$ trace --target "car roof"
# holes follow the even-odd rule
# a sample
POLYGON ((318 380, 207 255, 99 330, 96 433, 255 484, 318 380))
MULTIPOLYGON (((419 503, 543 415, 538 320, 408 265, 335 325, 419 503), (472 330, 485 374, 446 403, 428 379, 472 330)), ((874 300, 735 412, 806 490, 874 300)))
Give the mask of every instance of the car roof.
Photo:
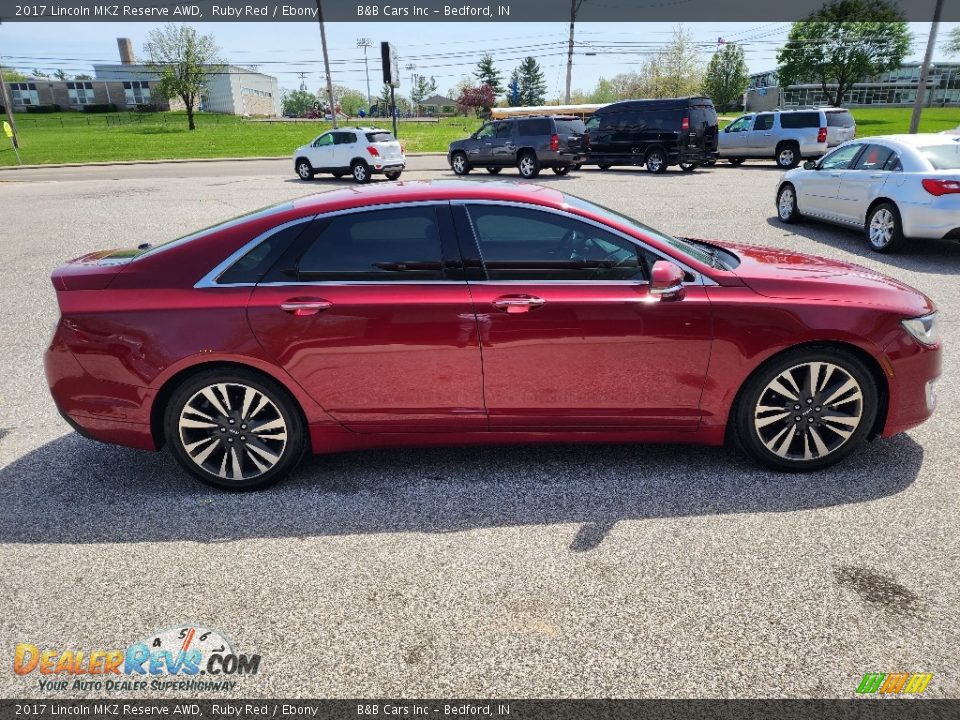
POLYGON ((882 141, 900 149, 907 148, 918 148, 939 145, 946 145, 950 143, 957 143, 958 140, 942 133, 919 133, 915 134, 895 134, 858 138, 857 141, 862 142, 867 142, 882 141))

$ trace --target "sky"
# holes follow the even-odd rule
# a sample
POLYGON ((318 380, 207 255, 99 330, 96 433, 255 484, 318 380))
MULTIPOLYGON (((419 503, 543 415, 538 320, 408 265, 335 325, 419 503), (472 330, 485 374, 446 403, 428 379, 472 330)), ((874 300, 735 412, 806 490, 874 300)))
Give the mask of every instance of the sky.
MULTIPOLYGON (((400 57, 403 94, 408 90, 411 73, 435 76, 440 93, 445 93, 474 70, 477 60, 489 51, 505 78, 524 56, 533 55, 543 67, 550 97, 562 96, 565 79, 567 29, 566 23, 328 23, 326 27, 333 82, 366 92, 363 51, 357 47, 357 38, 369 38, 375 44, 368 52, 372 93, 376 95, 380 86, 379 41, 392 41, 400 57)), ((93 62, 118 63, 117 36, 130 37, 138 54, 153 24, 147 23, 5 23, 0 26, 0 63, 29 72, 36 68, 49 73, 59 68, 70 74, 91 73, 93 62)), ((317 91, 324 81, 318 26, 312 22, 266 23, 204 23, 199 26, 202 32, 214 35, 225 61, 239 65, 257 65, 259 70, 277 77, 281 88, 298 88, 302 71, 309 90, 317 91)), ((572 88, 590 91, 600 78, 639 69, 646 54, 670 40, 675 23, 581 23, 577 24, 572 88)), ((750 72, 768 71, 776 67, 776 51, 786 39, 789 23, 685 23, 698 45, 704 64, 717 48, 718 37, 743 46, 750 72)), ((914 42, 909 60, 922 61, 930 23, 909 23, 914 42)), ((948 32, 959 23, 941 23, 933 62, 951 60, 943 50, 948 32)))

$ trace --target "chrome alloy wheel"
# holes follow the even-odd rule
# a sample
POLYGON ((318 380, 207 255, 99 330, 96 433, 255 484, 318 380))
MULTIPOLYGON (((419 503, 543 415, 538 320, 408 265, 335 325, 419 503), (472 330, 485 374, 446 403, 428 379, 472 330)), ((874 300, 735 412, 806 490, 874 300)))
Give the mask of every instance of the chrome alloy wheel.
POLYGON ((520 173, 524 177, 528 177, 532 176, 535 170, 535 162, 532 156, 526 155, 520 159, 519 166, 520 173))
POLYGON ((452 166, 456 174, 460 175, 465 174, 467 167, 467 162, 465 156, 461 154, 455 154, 452 159, 452 166))
POLYGON ((664 161, 662 155, 658 152, 653 152, 647 160, 647 164, 648 170, 655 173, 660 171, 663 166, 664 161))
POLYGON ((261 391, 240 383, 213 383, 199 390, 185 404, 178 418, 179 437, 184 450, 194 463, 207 472, 226 480, 249 480, 264 474, 279 462, 287 445, 287 425, 277 405, 261 391))
POLYGON ((827 362, 809 362, 789 368, 778 375, 761 391, 754 413, 754 425, 758 438, 769 451, 785 460, 800 461, 824 458, 839 449, 854 433, 860 425, 864 409, 864 398, 862 389, 856 379, 840 366, 827 362))
POLYGON ((781 192, 778 204, 778 214, 781 220, 786 221, 790 219, 793 213, 794 201, 794 192, 790 187, 786 187, 781 192))
POLYGON ((779 165, 782 167, 791 167, 795 161, 795 152, 791 147, 786 147, 780 150, 778 158, 779 165))
POLYGON ((871 217, 869 227, 869 241, 875 247, 882 248, 889 244, 894 236, 895 228, 895 219, 892 212, 885 208, 879 208, 871 217))

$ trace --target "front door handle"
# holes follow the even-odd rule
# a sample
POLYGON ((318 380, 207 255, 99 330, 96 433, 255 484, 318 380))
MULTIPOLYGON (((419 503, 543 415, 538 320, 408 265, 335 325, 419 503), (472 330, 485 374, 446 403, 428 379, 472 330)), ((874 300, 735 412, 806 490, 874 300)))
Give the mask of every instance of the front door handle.
POLYGON ((538 297, 527 295, 507 295, 496 298, 492 302, 493 306, 510 314, 523 313, 540 307, 545 304, 545 300, 538 297))
POLYGON ((326 300, 319 298, 298 297, 289 299, 280 304, 280 309, 296 316, 309 316, 314 315, 321 311, 329 309, 333 304, 326 300))

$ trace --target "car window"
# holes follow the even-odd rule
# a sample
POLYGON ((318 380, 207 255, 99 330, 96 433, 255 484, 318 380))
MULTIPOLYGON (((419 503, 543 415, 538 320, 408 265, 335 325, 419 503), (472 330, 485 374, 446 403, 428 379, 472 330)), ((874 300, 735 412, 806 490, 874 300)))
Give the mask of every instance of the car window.
POLYGON ((772 129, 774 120, 773 114, 761 114, 756 116, 756 121, 754 125, 754 129, 759 131, 772 129))
POLYGON ((550 120, 545 118, 522 120, 518 122, 518 134, 522 136, 552 135, 552 129, 550 120))
POLYGON ((718 118, 715 109, 712 105, 695 105, 690 107, 689 116, 690 127, 695 128, 704 125, 710 127, 718 124, 718 118))
POLYGON ((350 213, 333 217, 325 224, 300 259, 298 266, 298 275, 301 280, 330 281, 358 281, 435 280, 443 278, 440 241, 436 212, 433 207, 425 206, 350 213))
POLYGON ((782 128, 788 129, 811 128, 817 128, 821 127, 821 120, 819 112, 785 112, 780 114, 780 124, 782 128))
POLYGON ((827 170, 836 169, 848 169, 862 148, 862 144, 843 145, 825 156, 821 162, 820 167, 827 170))
POLYGON ((357 141, 355 133, 347 131, 341 131, 339 132, 333 133, 335 137, 335 144, 339 145, 344 144, 352 144, 357 141))
POLYGON ((305 221, 295 223, 277 231, 258 244, 215 279, 218 284, 256 283, 260 281, 269 269, 273 266, 290 244, 294 240, 303 232, 309 223, 305 221))
POLYGON ((600 127, 601 117, 595 115, 588 118, 585 124, 585 130, 589 132, 594 131, 600 127))
POLYGON ((321 147, 330 145, 334 144, 334 135, 331 133, 327 133, 317 138, 312 144, 313 147, 321 147))
POLYGON ((888 159, 884 167, 885 170, 894 171, 902 171, 902 164, 899 156, 894 153, 888 159))
POLYGON ((575 135, 584 133, 585 127, 584 123, 578 119, 559 119, 555 121, 557 130, 557 133, 562 134, 575 135))
POLYGON ((892 149, 880 145, 870 144, 857 160, 854 169, 861 170, 879 170, 886 169, 886 165, 891 156, 895 154, 892 149))
POLYGON ((727 129, 728 132, 741 132, 750 130, 752 122, 753 116, 745 116, 740 118, 739 118, 729 125, 727 129))
POLYGON ((498 139, 509 139, 512 134, 512 123, 508 122, 503 122, 495 124, 495 134, 498 139))
POLYGON ((929 163, 937 170, 960 169, 960 142, 952 141, 948 143, 940 145, 933 145, 919 148, 920 152, 929 163))
POLYGON ((476 138, 479 139, 485 139, 493 137, 495 133, 495 129, 493 123, 488 123, 483 125, 477 133, 476 138))
POLYGON ((847 111, 828 111, 825 113, 828 127, 839 127, 850 128, 855 126, 855 122, 851 113, 847 111))
POLYGON ((599 281, 622 280, 646 281, 654 257, 635 243, 572 217, 530 209, 492 205, 469 205, 468 210, 489 280, 592 280, 599 281))
POLYGON ((396 138, 390 132, 384 131, 366 132, 366 138, 368 142, 374 143, 395 142, 396 138))

